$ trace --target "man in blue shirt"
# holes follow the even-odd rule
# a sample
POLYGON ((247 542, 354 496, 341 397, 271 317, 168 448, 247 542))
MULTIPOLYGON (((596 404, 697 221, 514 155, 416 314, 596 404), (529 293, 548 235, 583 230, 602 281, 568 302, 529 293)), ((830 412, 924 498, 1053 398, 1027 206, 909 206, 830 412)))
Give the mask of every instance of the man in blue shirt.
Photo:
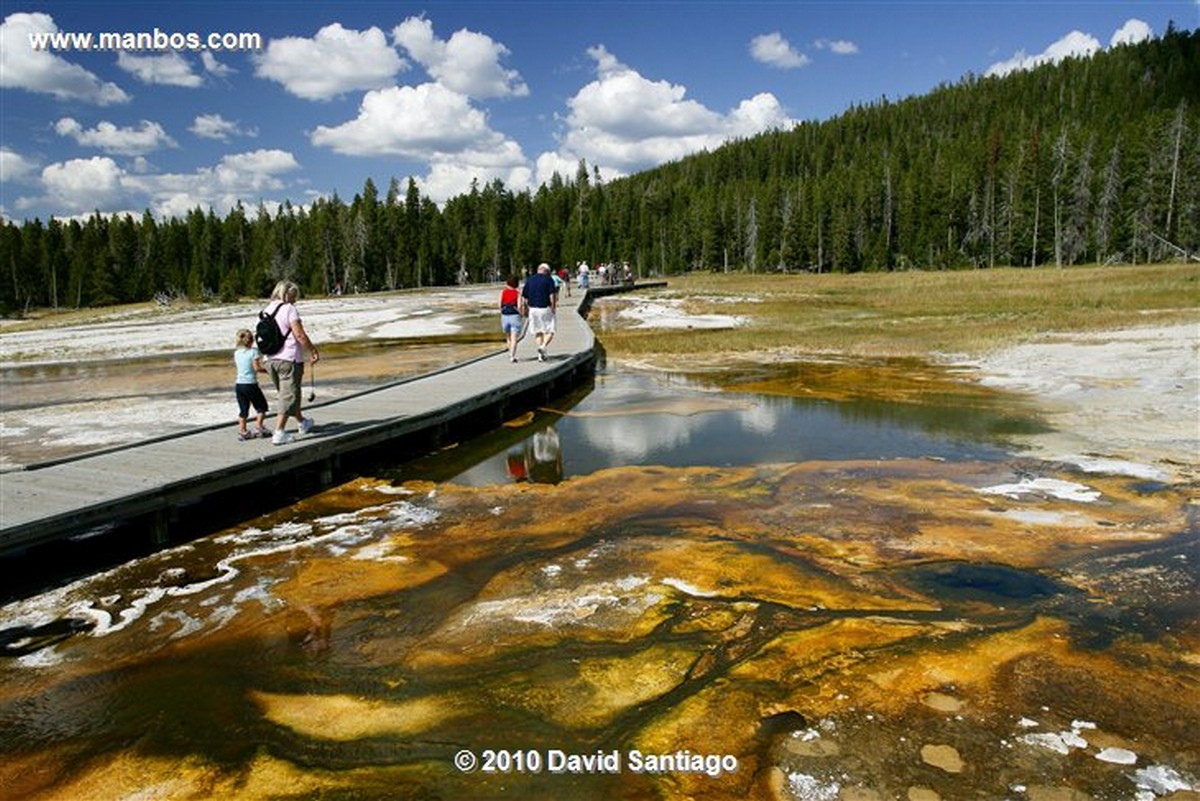
POLYGON ((530 329, 533 333, 537 342, 538 360, 544 363, 546 356, 546 351, 555 333, 555 317, 557 302, 557 286, 550 274, 549 264, 542 263, 535 274, 527 279, 522 290, 522 301, 526 308, 530 321, 530 329))

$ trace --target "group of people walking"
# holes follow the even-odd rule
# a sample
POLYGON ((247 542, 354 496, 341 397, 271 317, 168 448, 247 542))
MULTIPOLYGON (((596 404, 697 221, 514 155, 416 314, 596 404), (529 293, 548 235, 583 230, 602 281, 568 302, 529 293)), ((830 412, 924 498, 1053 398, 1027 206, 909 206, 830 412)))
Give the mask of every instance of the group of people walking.
MULTIPOLYGON (((283 345, 271 353, 264 353, 259 346, 261 336, 247 328, 237 331, 234 358, 236 373, 235 394, 238 405, 238 435, 241 440, 270 437, 273 444, 282 445, 293 441, 294 435, 287 430, 288 420, 295 419, 300 435, 308 434, 315 424, 313 417, 302 411, 305 365, 314 365, 320 358, 319 352, 305 329, 296 305, 299 289, 295 283, 287 280, 276 283, 263 315, 277 327, 283 345), (266 427, 268 403, 258 383, 258 373, 266 373, 277 392, 278 408, 273 429, 266 427), (256 414, 255 427, 251 430, 249 423, 251 406, 256 414)), ((525 318, 529 320, 529 332, 535 339, 538 362, 546 361, 549 347, 555 335, 559 291, 570 293, 570 275, 565 268, 556 273, 545 262, 521 284, 517 275, 508 276, 500 297, 501 328, 505 336, 510 362, 517 363, 517 347, 525 318)), ((587 289, 587 270, 584 264, 579 272, 581 289, 587 289)))
POLYGON ((524 317, 529 318, 529 330, 535 339, 539 362, 545 362, 548 348, 556 333, 556 316, 559 291, 564 282, 560 275, 553 273, 549 265, 542 262, 534 274, 530 275, 519 289, 519 278, 513 274, 508 277, 500 296, 501 327, 506 339, 510 362, 517 362, 517 348, 524 317))
POLYGON ((592 282, 592 275, 595 274, 595 283, 599 286, 626 284, 632 285, 634 280, 632 269, 627 261, 621 264, 613 263, 597 263, 594 268, 590 268, 586 262, 580 261, 576 268, 579 286, 586 290, 592 282))
POLYGON ((315 424, 313 417, 302 413, 303 381, 306 363, 314 364, 320 359, 319 352, 307 333, 295 304, 299 294, 299 287, 292 281, 280 281, 274 287, 269 303, 263 313, 277 328, 282 338, 282 346, 273 353, 265 354, 259 350, 254 332, 244 328, 237 332, 234 360, 237 373, 235 392, 239 408, 239 439, 246 440, 270 435, 273 445, 285 445, 295 438, 286 428, 289 419, 296 419, 300 435, 308 434, 315 424), (273 430, 267 431, 265 420, 268 404, 258 384, 258 372, 266 373, 275 387, 278 398, 278 409, 273 430), (252 405, 257 415, 256 426, 252 431, 248 426, 249 409, 252 405))

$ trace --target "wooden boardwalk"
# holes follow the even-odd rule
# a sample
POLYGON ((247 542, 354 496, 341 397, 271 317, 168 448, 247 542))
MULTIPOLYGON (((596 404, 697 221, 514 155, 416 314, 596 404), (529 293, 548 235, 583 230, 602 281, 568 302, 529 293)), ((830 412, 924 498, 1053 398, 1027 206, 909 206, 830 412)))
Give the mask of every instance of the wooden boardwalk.
POLYGON ((235 424, 201 429, 0 475, 0 553, 76 535, 120 521, 145 520, 158 537, 164 537, 173 512, 224 492, 302 471, 315 471, 327 482, 346 467, 343 461, 386 445, 411 458, 458 440, 464 431, 492 428, 591 378, 597 356, 594 336, 584 317, 594 297, 630 289, 626 287, 593 288, 585 297, 561 298, 555 336, 546 362, 538 362, 532 335, 522 338, 516 364, 511 363, 505 350, 425 375, 403 380, 312 407, 316 425, 310 434, 281 447, 267 440, 237 441, 235 424))

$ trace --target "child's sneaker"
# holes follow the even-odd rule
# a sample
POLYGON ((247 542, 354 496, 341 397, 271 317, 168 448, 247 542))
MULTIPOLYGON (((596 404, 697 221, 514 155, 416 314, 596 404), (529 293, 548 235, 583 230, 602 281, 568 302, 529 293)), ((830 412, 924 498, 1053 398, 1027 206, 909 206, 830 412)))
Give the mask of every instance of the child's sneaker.
POLYGON ((264 427, 258 426, 254 431, 254 437, 265 438, 269 436, 270 432, 264 427))
POLYGON ((293 436, 284 429, 277 429, 272 436, 272 444, 277 446, 287 444, 293 441, 293 436))
POLYGON ((299 426, 299 431, 301 435, 307 435, 312 429, 315 423, 313 417, 309 416, 302 419, 299 426))
POLYGON ((238 436, 239 441, 247 441, 256 437, 256 433, 249 431, 239 431, 238 436))

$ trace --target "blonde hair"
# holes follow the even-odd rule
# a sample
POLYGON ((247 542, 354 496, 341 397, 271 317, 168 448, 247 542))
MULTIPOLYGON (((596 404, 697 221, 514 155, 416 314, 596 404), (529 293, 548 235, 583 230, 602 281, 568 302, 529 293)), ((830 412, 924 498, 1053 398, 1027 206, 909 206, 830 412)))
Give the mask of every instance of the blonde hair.
POLYGON ((251 347, 254 343, 254 337, 252 332, 248 329, 241 329, 237 331, 236 339, 237 345, 244 347, 251 347))
POLYGON ((297 297, 299 289, 297 284, 289 280, 280 280, 274 287, 270 297, 271 300, 277 300, 283 302, 289 302, 287 299, 289 294, 294 292, 297 297))

